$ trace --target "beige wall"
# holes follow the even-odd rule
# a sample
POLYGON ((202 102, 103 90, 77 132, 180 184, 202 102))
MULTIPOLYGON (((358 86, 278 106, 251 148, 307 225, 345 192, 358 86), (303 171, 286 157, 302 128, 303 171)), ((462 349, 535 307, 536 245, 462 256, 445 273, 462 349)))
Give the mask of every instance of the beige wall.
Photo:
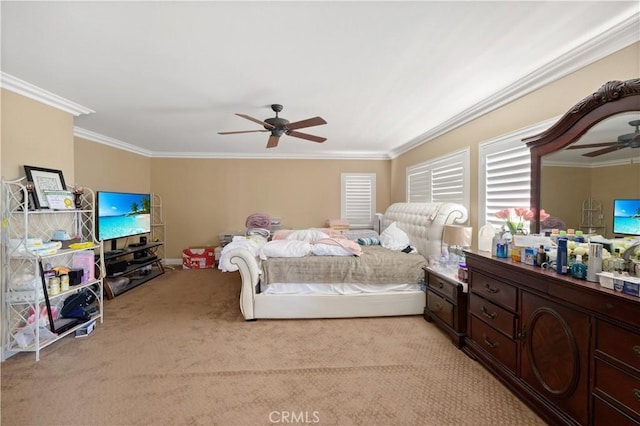
POLYGON ((71 187, 75 182, 73 135, 73 115, 17 94, 2 88, 1 94, 2 100, 1 121, 2 125, 1 168, 3 178, 10 180, 24 176, 23 165, 28 165, 52 169, 61 170, 66 184, 71 187))
POLYGON ((604 234, 607 238, 612 238, 613 199, 633 199, 640 198, 640 163, 614 166, 587 168, 547 166, 542 168, 541 196, 543 208, 555 216, 565 221, 568 228, 580 229, 580 225, 586 224, 587 217, 583 217, 582 205, 590 198, 602 204, 602 222, 603 228, 598 228, 596 232, 604 234))
POLYGON ((95 190, 145 193, 151 191, 151 159, 147 157, 91 141, 76 137, 74 148, 75 168, 79 183, 95 190))
POLYGON ((326 219, 340 217, 340 177, 342 172, 367 173, 376 173, 377 189, 376 198, 378 211, 385 209, 389 203, 390 161, 324 160, 248 160, 208 159, 159 159, 152 159, 152 191, 162 197, 163 213, 167 227, 167 258, 179 257, 182 249, 191 246, 218 244, 218 234, 226 231, 245 230, 245 220, 250 214, 260 212, 283 218, 283 226, 293 228, 324 226, 326 219))
POLYGON ((415 148, 392 160, 391 193, 391 202, 404 201, 406 191, 405 184, 405 176, 406 168, 450 152, 470 147, 471 176, 470 219, 474 230, 478 230, 478 187, 476 177, 478 173, 478 147, 480 143, 563 114, 571 107, 597 89, 607 81, 632 79, 640 77, 640 43, 636 43, 628 47, 527 95, 427 143, 415 148))

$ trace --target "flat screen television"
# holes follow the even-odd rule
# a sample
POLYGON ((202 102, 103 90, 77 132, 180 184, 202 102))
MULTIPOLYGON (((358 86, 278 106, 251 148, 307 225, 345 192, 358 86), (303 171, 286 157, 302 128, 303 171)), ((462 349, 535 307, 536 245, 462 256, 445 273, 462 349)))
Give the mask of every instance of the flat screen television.
POLYGON ((640 199, 615 199, 613 203, 614 207, 613 220, 613 233, 616 234, 640 236, 640 199))
POLYGON ((96 223, 98 240, 103 241, 111 240, 111 251, 117 251, 117 239, 150 233, 151 231, 151 196, 147 193, 131 193, 119 192, 97 191, 97 216, 96 223))

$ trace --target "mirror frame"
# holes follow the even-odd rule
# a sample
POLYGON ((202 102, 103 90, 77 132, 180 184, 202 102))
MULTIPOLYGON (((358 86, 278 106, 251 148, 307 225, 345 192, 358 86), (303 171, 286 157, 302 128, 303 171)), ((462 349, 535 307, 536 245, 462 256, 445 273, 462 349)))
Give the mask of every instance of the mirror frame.
POLYGON ((601 121, 615 114, 627 112, 640 111, 640 78, 623 81, 610 81, 601 86, 597 91, 580 101, 566 113, 552 126, 540 134, 523 139, 530 150, 531 160, 531 208, 536 213, 531 225, 531 232, 540 233, 541 183, 541 172, 542 156, 562 149, 576 141, 592 127, 601 121))

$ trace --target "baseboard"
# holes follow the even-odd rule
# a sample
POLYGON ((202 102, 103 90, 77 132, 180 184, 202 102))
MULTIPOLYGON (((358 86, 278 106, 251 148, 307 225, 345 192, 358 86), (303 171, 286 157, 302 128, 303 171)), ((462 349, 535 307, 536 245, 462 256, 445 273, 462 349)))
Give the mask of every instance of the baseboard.
POLYGON ((166 265, 177 266, 182 266, 182 258, 166 258, 164 261, 165 266, 166 265))

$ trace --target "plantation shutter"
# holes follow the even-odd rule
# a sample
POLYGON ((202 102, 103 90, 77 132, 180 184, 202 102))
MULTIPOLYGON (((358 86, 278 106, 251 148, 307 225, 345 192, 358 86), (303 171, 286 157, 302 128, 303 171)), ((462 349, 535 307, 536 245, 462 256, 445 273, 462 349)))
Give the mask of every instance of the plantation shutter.
POLYGON ((407 202, 454 202, 468 206, 468 183, 469 157, 468 150, 445 157, 423 163, 407 168, 407 202))
POLYGON ((371 228, 373 224, 376 202, 375 196, 376 192, 376 173, 363 174, 343 173, 341 176, 342 195, 341 212, 341 218, 347 220, 351 228, 371 228))
POLYGON ((485 158, 486 164, 486 173, 485 198, 486 202, 485 215, 485 221, 499 228, 504 225, 504 220, 495 217, 495 213, 502 209, 519 207, 530 208, 530 188, 531 184, 530 171, 530 153, 525 144, 521 143, 514 147, 493 153, 488 153, 485 158))

